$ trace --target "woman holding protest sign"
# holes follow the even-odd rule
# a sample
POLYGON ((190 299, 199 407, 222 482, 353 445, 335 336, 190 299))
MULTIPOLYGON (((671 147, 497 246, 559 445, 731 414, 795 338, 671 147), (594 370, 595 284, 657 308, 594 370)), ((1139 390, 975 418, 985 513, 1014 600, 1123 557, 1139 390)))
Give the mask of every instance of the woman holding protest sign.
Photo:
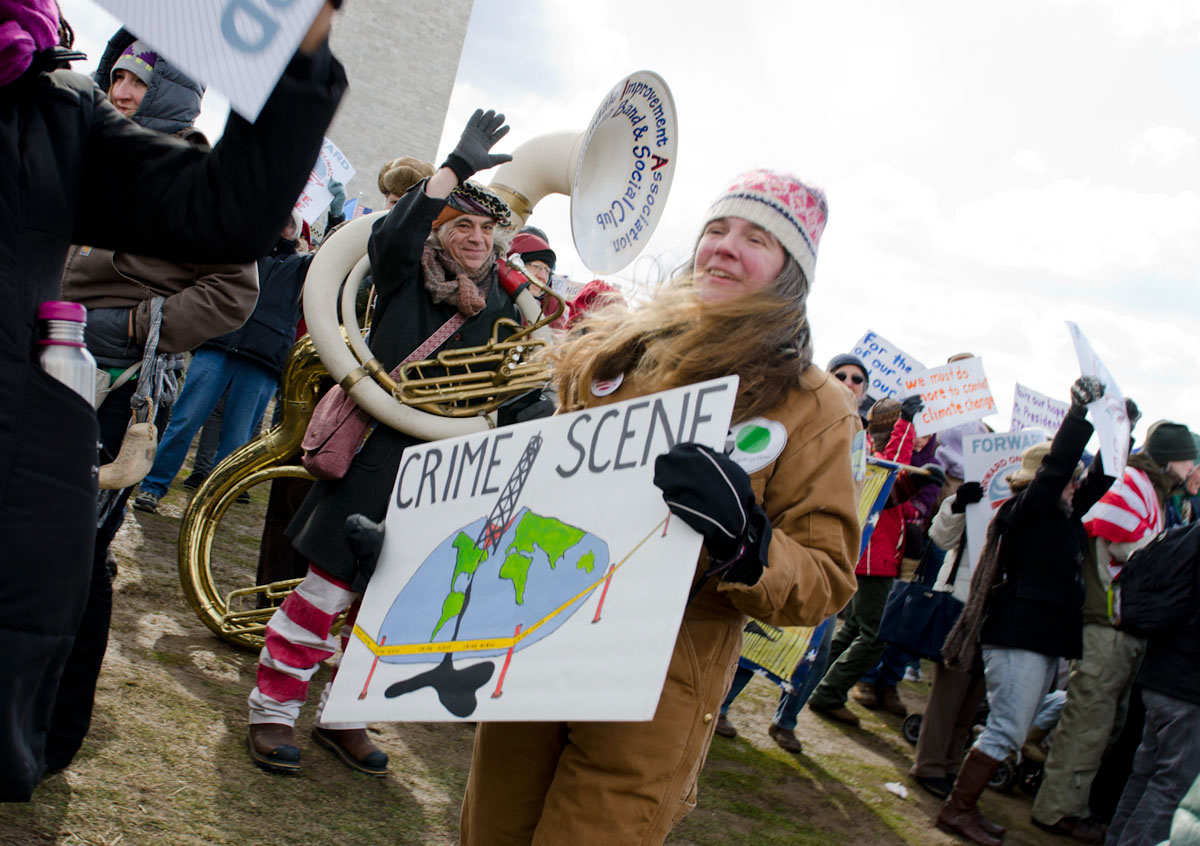
POLYGON ((1079 461, 1093 428, 1086 418, 1088 404, 1103 396, 1104 386, 1093 377, 1081 377, 1071 388, 1072 405, 1053 441, 1026 448, 1019 469, 1007 478, 1014 495, 1002 505, 991 525, 972 580, 967 604, 943 647, 944 664, 952 670, 968 673, 981 650, 990 712, 986 724, 962 764, 950 794, 937 819, 938 828, 962 835, 973 842, 1000 846, 1004 829, 982 817, 976 803, 999 764, 1023 745, 1041 701, 1057 675, 1058 659, 1082 656, 1083 562, 1087 539, 1081 518, 1114 481, 1103 473, 1098 456, 1084 481, 1084 465, 1079 461))
POLYGON ((734 421, 757 421, 772 435, 769 447, 751 456, 736 449, 728 456, 690 442, 676 444, 655 462, 655 481, 672 513, 704 535, 704 546, 656 715, 646 723, 481 723, 462 812, 463 844, 659 843, 696 802, 696 782, 735 663, 747 614, 778 625, 815 625, 846 603, 854 590, 853 569, 859 543, 855 484, 849 456, 859 422, 849 393, 812 362, 806 300, 827 212, 824 195, 788 174, 759 170, 741 175, 708 211, 692 257, 675 281, 632 312, 617 305, 594 312, 551 356, 564 410, 577 410, 732 374, 741 377, 734 421))

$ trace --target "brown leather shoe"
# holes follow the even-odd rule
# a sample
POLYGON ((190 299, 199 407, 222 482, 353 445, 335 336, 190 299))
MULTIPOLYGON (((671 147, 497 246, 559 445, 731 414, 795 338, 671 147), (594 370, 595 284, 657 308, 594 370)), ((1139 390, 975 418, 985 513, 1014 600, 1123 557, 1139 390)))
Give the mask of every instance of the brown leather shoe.
POLYGON ((881 706, 874 686, 868 683, 860 681, 854 685, 849 694, 852 699, 864 707, 870 710, 874 710, 881 706))
POLYGON ((736 738, 738 735, 738 730, 725 715, 719 713, 716 726, 714 730, 717 735, 727 738, 736 738))
POLYGON ((1069 816, 1061 819, 1052 825, 1044 824, 1031 816, 1031 822, 1037 827, 1045 831, 1085 843, 1098 844, 1104 841, 1107 830, 1107 826, 1097 818, 1089 817, 1082 818, 1075 816, 1069 816))
POLYGON ((951 793, 938 815, 936 823, 939 829, 965 837, 972 842, 985 846, 1002 846, 1003 840, 983 826, 983 818, 977 807, 977 802, 991 777, 1002 762, 991 758, 973 748, 962 764, 951 793))
POLYGON ((908 712, 900 697, 896 688, 891 686, 879 685, 874 690, 877 697, 880 707, 887 712, 900 717, 906 717, 908 712))
POLYGON ((249 725, 247 739, 248 748, 253 761, 258 767, 271 772, 285 774, 299 773, 301 752, 295 744, 293 727, 289 725, 269 723, 249 725))
POLYGON ((769 727, 768 732, 769 736, 783 749, 791 753, 798 754, 802 752, 803 748, 801 743, 795 735, 793 730, 785 729, 773 723, 769 727))
POLYGON ((365 729, 347 729, 341 730, 325 728, 318 726, 313 728, 311 735, 317 744, 331 751, 350 768, 363 773, 377 777, 387 776, 388 756, 371 741, 365 729))
POLYGON ((815 706, 810 703, 808 708, 818 715, 823 716, 853 727, 860 727, 860 718, 847 708, 844 704, 836 707, 830 708, 815 706))

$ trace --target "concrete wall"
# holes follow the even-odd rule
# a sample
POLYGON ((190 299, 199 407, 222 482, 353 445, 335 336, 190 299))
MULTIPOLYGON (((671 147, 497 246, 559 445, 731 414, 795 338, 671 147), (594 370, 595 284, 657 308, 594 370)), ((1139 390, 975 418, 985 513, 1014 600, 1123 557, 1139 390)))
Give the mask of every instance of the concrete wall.
POLYGON ((351 87, 328 134, 358 171, 346 192, 351 199, 361 194, 367 205, 378 210, 384 202, 377 189, 377 173, 383 162, 404 154, 431 161, 436 154, 474 0, 351 0, 336 18, 331 43, 336 56, 345 64, 351 87))

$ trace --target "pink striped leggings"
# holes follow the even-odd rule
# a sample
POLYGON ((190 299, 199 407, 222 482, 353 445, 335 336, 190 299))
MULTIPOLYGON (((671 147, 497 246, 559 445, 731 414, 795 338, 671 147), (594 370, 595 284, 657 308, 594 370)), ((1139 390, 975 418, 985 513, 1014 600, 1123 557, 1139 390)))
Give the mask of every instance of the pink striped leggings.
MULTIPOLYGON (((278 723, 293 726, 307 697, 309 682, 322 663, 337 651, 338 644, 330 633, 331 626, 339 613, 350 609, 341 631, 341 647, 344 652, 349 640, 359 608, 361 595, 351 590, 348 585, 310 564, 306 577, 275 611, 266 628, 264 647, 260 654, 256 685, 249 697, 249 723, 278 723)), ((333 679, 324 688, 318 707, 317 725, 334 729, 363 728, 364 723, 328 723, 320 720, 333 679)))

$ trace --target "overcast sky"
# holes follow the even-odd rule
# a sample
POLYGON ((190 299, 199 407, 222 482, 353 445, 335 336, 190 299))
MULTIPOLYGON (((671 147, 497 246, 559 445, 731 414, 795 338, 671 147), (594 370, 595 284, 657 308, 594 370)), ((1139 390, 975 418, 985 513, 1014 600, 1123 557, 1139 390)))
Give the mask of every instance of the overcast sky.
MULTIPOLYGON (((646 68, 661 74, 673 92, 680 124, 678 164, 665 218, 639 260, 620 275, 622 283, 649 279, 678 262, 694 240, 706 206, 737 172, 759 166, 787 170, 825 189, 831 209, 809 301, 818 363, 848 348, 870 328, 931 366, 964 349, 982 356, 1000 412, 988 422, 1006 430, 1015 381, 1063 399, 1078 370, 1064 320, 1078 321, 1126 394, 1139 400, 1148 422, 1164 416, 1199 427, 1200 233, 1199 152, 1200 3, 1195 0, 1012 0, 1001 5, 950 0, 720 3, 616 0, 594 3, 476 0, 439 153, 449 151, 476 105, 505 111, 513 128, 504 150, 544 132, 583 129, 604 94, 627 73, 646 68)), ((540 203, 531 221, 547 230, 565 271, 579 279, 591 278, 570 247, 568 200, 554 196, 540 203)), ((60 0, 84 49, 96 55, 116 24, 88 0, 60 0)), ((210 91, 201 127, 216 136, 224 117, 223 100, 210 91)), ((352 85, 391 84, 397 80, 351 80, 352 85)))

